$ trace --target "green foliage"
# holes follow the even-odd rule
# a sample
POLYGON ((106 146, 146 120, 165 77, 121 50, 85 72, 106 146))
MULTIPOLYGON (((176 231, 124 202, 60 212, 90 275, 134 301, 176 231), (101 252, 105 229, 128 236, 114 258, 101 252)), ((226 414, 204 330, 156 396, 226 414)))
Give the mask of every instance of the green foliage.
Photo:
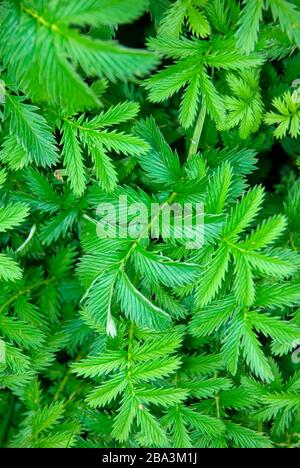
POLYGON ((92 447, 242 448, 300 447, 299 353, 300 333, 300 183, 299 170, 300 108, 299 87, 300 5, 298 0, 75 0, 8 0, 0 6, 0 446, 42 448, 92 447), (194 209, 185 213, 191 224, 182 230, 177 217, 188 206, 194 209), (192 227, 200 223, 201 242, 191 241, 192 227), (150 210, 159 205, 167 210, 170 224, 157 212, 150 210))
POLYGON ((228 96, 225 98, 226 105, 228 112, 224 128, 229 129, 239 125, 239 134, 242 139, 247 139, 250 135, 258 130, 263 116, 263 103, 260 92, 259 81, 259 75, 251 70, 248 70, 243 72, 240 79, 232 74, 227 74, 226 78, 231 92, 237 95, 236 97, 228 96))
POLYGON ((274 134, 277 138, 281 138, 285 137, 288 133, 291 137, 296 138, 300 135, 300 105, 299 98, 295 99, 295 94, 291 94, 290 92, 286 92, 282 97, 274 98, 272 103, 275 108, 277 112, 272 111, 267 114, 265 118, 265 122, 270 125, 277 124, 277 128, 275 129, 274 134))

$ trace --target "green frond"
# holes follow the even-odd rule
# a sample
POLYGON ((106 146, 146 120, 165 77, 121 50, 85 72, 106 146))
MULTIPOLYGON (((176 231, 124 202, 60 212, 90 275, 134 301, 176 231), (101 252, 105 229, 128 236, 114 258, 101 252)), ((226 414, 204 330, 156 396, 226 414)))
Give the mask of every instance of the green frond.
POLYGON ((231 422, 226 424, 226 432, 228 436, 233 442, 237 447, 248 448, 272 448, 273 446, 270 440, 264 435, 256 432, 250 429, 231 422))
POLYGON ((265 0, 244 0, 244 4, 239 21, 239 27, 237 33, 238 42, 238 46, 247 53, 251 53, 254 49, 257 42, 260 23, 262 19, 262 15, 265 4, 265 0))
POLYGON ((252 371, 256 376, 260 378, 264 381, 269 382, 273 380, 274 376, 267 359, 262 350, 260 344, 254 331, 252 330, 249 322, 245 322, 242 329, 242 344, 244 357, 248 365, 252 371))
POLYGON ((287 306, 292 307, 290 306, 299 305, 300 299, 300 295, 299 284, 293 284, 289 282, 284 282, 276 285, 276 288, 274 288, 272 283, 264 283, 258 286, 256 290, 256 294, 255 305, 259 307, 274 308, 283 308, 287 306))
POLYGON ((31 161, 32 159, 37 165, 50 166, 54 164, 57 160, 57 149, 55 145, 55 140, 50 130, 50 128, 43 116, 38 113, 38 107, 23 103, 25 98, 7 93, 7 98, 4 117, 9 120, 9 128, 10 134, 15 136, 17 141, 22 147, 31 161))
POLYGON ((227 296, 227 297, 213 302, 205 307, 196 308, 195 312, 192 319, 190 326, 190 331, 192 335, 199 336, 205 336, 210 334, 218 330, 222 325, 226 323, 235 309, 236 305, 235 298, 231 296, 227 296))
POLYGON ((232 209, 228 217, 228 222, 223 230, 223 234, 225 238, 229 239, 233 238, 244 230, 250 225, 257 215, 259 211, 264 198, 264 192, 262 188, 258 186, 254 188, 245 195, 232 209))
POLYGON ((295 41, 299 47, 300 41, 300 35, 299 31, 300 27, 300 11, 298 6, 291 2, 286 0, 275 0, 273 1, 267 0, 267 4, 271 9, 274 19, 278 21, 282 30, 287 33, 290 39, 295 41))
POLYGON ((29 213, 28 207, 23 204, 11 204, 4 207, 0 207, 0 232, 4 232, 18 226, 20 224, 25 220, 29 213))
POLYGON ((154 119, 150 118, 139 122, 135 127, 135 132, 149 143, 151 149, 138 157, 142 168, 159 183, 165 184, 169 185, 177 181, 181 175, 181 169, 177 153, 173 153, 156 124, 154 119))
POLYGON ((148 0, 140 0, 136 1, 130 0, 99 0, 80 0, 82 1, 61 3, 56 1, 52 3, 54 18, 61 25, 67 25, 71 23, 78 25, 83 25, 88 24, 96 26, 103 24, 108 25, 112 25, 131 22, 140 16, 148 6, 148 0))
POLYGON ((300 133, 300 106, 299 99, 294 99, 293 94, 288 91, 281 96, 273 99, 272 104, 276 111, 269 111, 265 117, 265 122, 269 125, 278 125, 274 131, 274 136, 281 139, 288 134, 293 138, 297 138, 300 133))
POLYGON ((229 129, 239 125, 239 132, 241 139, 247 139, 250 135, 258 130, 263 117, 264 106, 260 91, 259 80, 259 73, 251 70, 244 70, 239 78, 232 74, 227 74, 227 82, 231 90, 236 96, 226 96, 225 101, 227 112, 227 118, 224 124, 223 129, 229 129))
POLYGON ((233 256, 234 257, 235 271, 235 283, 234 281, 235 294, 238 299, 239 303, 243 306, 249 307, 253 304, 255 297, 255 288, 253 276, 249 262, 246 256, 239 252, 235 252, 233 256))
POLYGON ((196 264, 181 262, 175 262, 168 258, 162 256, 157 253, 144 250, 144 249, 139 248, 135 251, 134 260, 137 271, 148 278, 150 282, 163 284, 170 287, 184 286, 186 284, 194 282, 199 277, 200 269, 198 265, 196 264))
POLYGON ((0 256, 0 279, 4 280, 5 281, 14 281, 20 279, 22 276, 22 271, 15 260, 8 255, 1 253, 0 256))
POLYGON ((119 449, 159 451, 152 460, 193 463, 192 450, 200 448, 299 448, 300 382, 300 163, 299 148, 300 124, 299 48, 300 42, 300 0, 5 0, 0 6, 0 448, 93 448, 114 457, 119 449))

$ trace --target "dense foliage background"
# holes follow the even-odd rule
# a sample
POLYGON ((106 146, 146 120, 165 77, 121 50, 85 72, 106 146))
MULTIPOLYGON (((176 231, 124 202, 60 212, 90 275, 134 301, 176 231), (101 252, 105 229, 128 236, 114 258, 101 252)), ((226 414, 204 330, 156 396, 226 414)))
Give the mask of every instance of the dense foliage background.
POLYGON ((0 284, 0 447, 299 447, 300 419, 299 374, 300 316, 299 257, 300 211, 299 144, 300 129, 300 0, 48 0, 1 1, 0 6, 0 122, 1 138, 0 165, 0 284), (205 243, 200 249, 191 249, 176 237, 99 239, 96 232, 97 206, 101 201, 117 204, 119 195, 127 195, 129 202, 192 203, 205 202, 205 243))

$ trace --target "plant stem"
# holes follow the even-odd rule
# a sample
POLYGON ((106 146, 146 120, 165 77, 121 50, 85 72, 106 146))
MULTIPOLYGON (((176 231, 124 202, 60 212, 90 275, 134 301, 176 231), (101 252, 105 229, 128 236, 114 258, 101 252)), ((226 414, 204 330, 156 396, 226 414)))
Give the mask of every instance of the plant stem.
POLYGON ((188 159, 190 159, 193 155, 197 153, 198 148, 200 139, 202 132, 205 119, 206 115, 206 103, 203 101, 195 127, 191 142, 191 143, 188 155, 188 159))

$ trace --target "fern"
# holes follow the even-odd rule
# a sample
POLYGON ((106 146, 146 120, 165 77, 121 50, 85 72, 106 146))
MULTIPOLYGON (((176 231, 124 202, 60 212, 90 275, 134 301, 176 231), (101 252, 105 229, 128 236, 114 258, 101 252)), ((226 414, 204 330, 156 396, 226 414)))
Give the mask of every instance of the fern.
POLYGON ((258 66, 263 63, 263 57, 254 54, 242 57, 236 45, 236 41, 231 37, 224 37, 221 42, 219 37, 212 39, 211 43, 200 41, 196 39, 189 40, 185 38, 171 39, 158 36, 159 37, 149 40, 150 49, 178 61, 150 78, 145 85, 150 91, 149 96, 152 102, 160 102, 170 97, 175 93, 185 88, 180 107, 180 122, 186 129, 194 122, 201 96, 202 104, 206 103, 207 113, 219 124, 225 120, 225 112, 224 99, 218 91, 211 79, 209 70, 213 68, 229 70, 238 70, 258 66))
POLYGON ((161 21, 159 28, 159 33, 163 35, 177 37, 180 35, 184 22, 190 31, 196 36, 205 37, 210 34, 210 25, 203 9, 207 5, 207 0, 190 0, 176 0, 170 7, 165 13, 165 14, 161 21))
POLYGON ((270 125, 277 124, 277 128, 273 131, 276 138, 282 138, 288 134, 295 138, 300 134, 300 117, 299 110, 300 106, 298 102, 293 99, 293 95, 287 91, 282 97, 274 98, 273 103, 272 103, 275 108, 277 112, 272 111, 267 114, 265 118, 265 122, 270 125))
POLYGON ((263 102, 260 94, 258 74, 251 71, 245 71, 240 79, 229 73, 226 78, 231 91, 237 95, 237 97, 229 96, 225 98, 228 114, 224 128, 229 129, 239 125, 239 132, 241 139, 245 139, 249 137, 250 134, 256 132, 258 129, 262 120, 263 114, 263 102))
POLYGON ((298 46, 299 44, 300 37, 298 33, 299 28, 300 14, 299 8, 294 4, 298 2, 292 2, 285 0, 274 0, 276 1, 262 0, 257 1, 249 0, 244 0, 244 7, 241 13, 239 29, 238 29, 237 33, 239 44, 243 49, 247 53, 251 52, 255 47, 257 41, 260 22, 262 18, 264 10, 270 8, 274 20, 279 22, 280 27, 287 35, 291 41, 295 41, 298 46))

